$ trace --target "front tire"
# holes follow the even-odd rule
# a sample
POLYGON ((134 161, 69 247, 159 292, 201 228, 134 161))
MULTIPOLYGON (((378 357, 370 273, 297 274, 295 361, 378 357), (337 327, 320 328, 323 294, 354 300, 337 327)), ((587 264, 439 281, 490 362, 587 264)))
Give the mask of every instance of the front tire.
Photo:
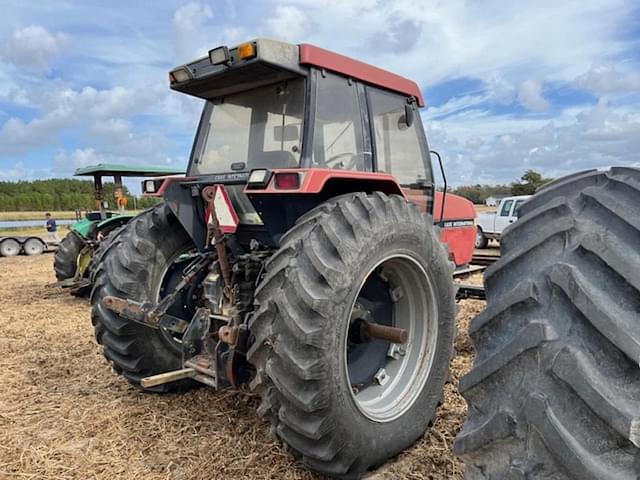
POLYGON ((486 310, 472 321, 470 331, 477 354, 472 371, 460 381, 460 390, 469 404, 469 416, 453 447, 466 463, 466 479, 510 478, 589 479, 637 479, 640 472, 640 327, 640 307, 640 169, 614 168, 607 171, 584 171, 549 184, 522 206, 520 219, 505 230, 501 246, 502 258, 487 270, 485 280, 488 303, 486 310))
MULTIPOLYGON (((169 291, 164 291, 167 273, 173 269, 174 263, 180 255, 192 249, 193 243, 166 204, 160 204, 140 214, 123 227, 105 247, 97 252, 99 263, 91 275, 95 283, 91 292, 92 318, 97 342, 103 346, 104 355, 112 364, 116 372, 122 375, 135 386, 142 389, 140 382, 142 378, 182 367, 182 354, 179 341, 174 340, 168 332, 150 327, 125 319, 102 305, 101 300, 106 296, 114 296, 141 302, 149 301, 155 303, 169 291)), ((181 391, 194 385, 193 381, 179 381, 144 390, 158 392, 181 391)), ((168 312, 189 321, 193 312, 188 311, 179 297, 175 309, 168 312)))
POLYGON ((259 412, 270 414, 274 431, 307 466, 324 474, 342 478, 357 477, 408 447, 420 437, 430 425, 442 395, 452 353, 455 311, 451 264, 433 226, 432 219, 400 197, 375 193, 346 195, 325 203, 303 216, 281 240, 280 250, 268 261, 264 278, 257 289, 255 313, 248 326, 255 341, 248 353, 248 359, 256 368, 256 376, 251 385, 263 397, 259 412), (370 322, 405 328, 409 331, 409 343, 404 346, 404 356, 393 358, 392 344, 381 340, 368 341, 359 336, 363 311, 368 312, 370 322))
POLYGON ((478 225, 475 238, 475 248, 478 249, 486 248, 487 244, 488 244, 488 240, 481 228, 478 225))

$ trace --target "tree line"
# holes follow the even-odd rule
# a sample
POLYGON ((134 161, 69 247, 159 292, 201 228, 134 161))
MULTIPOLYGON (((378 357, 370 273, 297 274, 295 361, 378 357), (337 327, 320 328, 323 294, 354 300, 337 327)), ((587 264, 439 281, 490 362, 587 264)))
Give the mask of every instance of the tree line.
MULTIPOLYGON (((0 182, 0 211, 43 211, 56 210, 60 211, 82 209, 95 210, 95 202, 93 182, 89 180, 69 179, 48 179, 41 180, 10 182, 0 182)), ((133 209, 134 205, 139 209, 147 208, 158 202, 158 198, 152 197, 134 196, 123 184, 123 191, 128 201, 128 208, 133 209)), ((111 183, 103 183, 103 199, 109 203, 110 208, 117 209, 114 194, 115 184, 111 183)))
POLYGON ((460 186, 454 189, 452 193, 466 198, 475 204, 482 204, 491 196, 528 195, 533 195, 538 188, 553 180, 550 178, 544 178, 540 173, 533 170, 528 170, 521 176, 519 181, 508 184, 500 184, 496 185, 482 184, 460 186))

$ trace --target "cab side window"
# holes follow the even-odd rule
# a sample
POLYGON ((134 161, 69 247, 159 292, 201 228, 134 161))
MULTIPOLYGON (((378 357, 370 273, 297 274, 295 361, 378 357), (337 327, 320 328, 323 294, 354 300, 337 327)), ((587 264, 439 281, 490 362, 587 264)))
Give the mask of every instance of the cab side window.
POLYGON ((510 216, 510 214, 511 208, 513 204, 513 200, 506 200, 502 205, 500 216, 510 216))
MULTIPOLYGON (((419 123, 419 119, 415 118, 411 125, 407 125, 405 114, 406 97, 386 91, 367 87, 373 124, 377 171, 383 171, 393 174, 403 186, 432 184, 432 173, 430 167, 428 147, 419 123)), ((415 117, 420 114, 416 110, 415 117)))
POLYGON ((371 153, 364 150, 363 128, 361 114, 361 108, 355 82, 351 82, 346 78, 326 72, 325 76, 318 74, 317 79, 316 110, 312 159, 313 167, 365 171, 365 158, 371 153))
POLYGON ((524 200, 518 200, 515 205, 513 213, 513 217, 514 216, 518 217, 520 208, 524 202, 524 200))

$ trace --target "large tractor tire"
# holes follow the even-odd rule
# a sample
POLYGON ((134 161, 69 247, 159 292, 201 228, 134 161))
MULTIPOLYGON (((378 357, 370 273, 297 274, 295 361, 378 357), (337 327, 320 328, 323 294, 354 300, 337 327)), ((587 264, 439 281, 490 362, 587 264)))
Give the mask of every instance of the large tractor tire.
POLYGON ((640 478, 640 256, 640 169, 612 168, 607 171, 587 171, 550 183, 520 208, 521 219, 505 230, 501 244, 502 258, 486 271, 485 280, 488 301, 486 310, 473 320, 469 329, 477 350, 473 370, 460 381, 460 389, 469 404, 469 417, 453 446, 465 461, 467 479, 605 479, 629 480, 640 478))
POLYGON ((455 294, 452 278, 453 267, 429 217, 400 197, 377 194, 349 194, 328 201, 303 216, 281 240, 280 249, 267 263, 265 276, 256 291, 256 306, 249 327, 254 342, 248 352, 248 360, 256 367, 256 376, 250 386, 263 397, 258 413, 270 415, 273 429, 288 449, 310 468, 332 477, 356 478, 414 443, 432 423, 448 374, 455 328, 455 294), (406 329, 410 339, 404 346, 366 336, 366 322, 406 329))
POLYGON ((74 277, 77 269, 77 257, 84 246, 85 242, 81 235, 76 232, 71 230, 59 244, 54 256, 54 269, 56 277, 58 281, 69 279, 74 277))
MULTIPOLYGON (((185 253, 193 249, 193 243, 166 204, 160 204, 135 217, 118 232, 105 248, 97 252, 99 263, 92 273, 94 284, 91 294, 92 318, 97 342, 103 346, 105 356, 112 364, 115 371, 139 388, 142 378, 182 367, 182 352, 179 338, 164 329, 154 329, 121 317, 101 304, 101 300, 106 296, 114 296, 141 302, 150 301, 154 303, 168 293, 181 277, 184 266, 178 259, 185 253)), ((178 298, 176 304, 168 312, 189 321, 196 309, 188 307, 192 302, 185 298, 178 298)), ((146 390, 156 392, 181 391, 194 385, 193 381, 187 380, 154 387, 146 390)), ((184 294, 189 297, 195 296, 193 291, 189 290, 184 294)))

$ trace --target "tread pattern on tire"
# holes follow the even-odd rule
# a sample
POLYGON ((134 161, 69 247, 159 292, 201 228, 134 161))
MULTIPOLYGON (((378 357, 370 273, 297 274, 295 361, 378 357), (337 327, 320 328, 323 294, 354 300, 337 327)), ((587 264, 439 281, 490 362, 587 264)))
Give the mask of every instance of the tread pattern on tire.
POLYGON ((464 457, 467 478, 637 479, 640 475, 640 209, 640 169, 616 167, 606 171, 591 170, 560 179, 546 186, 521 207, 521 218, 505 230, 501 247, 503 257, 486 271, 485 279, 488 302, 486 310, 472 321, 470 331, 477 353, 472 371, 460 381, 460 388, 469 405, 469 416, 454 445, 454 451, 464 457))
MULTIPOLYGON (((365 452, 354 453, 351 445, 345 445, 351 436, 333 415, 328 383, 334 380, 327 358, 329 345, 327 329, 336 328, 331 321, 337 316, 334 305, 345 302, 353 288, 342 273, 348 266, 348 252, 361 248, 360 239, 373 238, 384 228, 393 228, 394 222, 409 218, 430 232, 432 263, 437 266, 441 256, 447 275, 451 275, 453 269, 443 245, 437 240, 431 217, 421 214, 417 208, 399 196, 354 194, 338 197, 303 215, 294 227, 282 237, 279 251, 267 262, 265 276, 255 292, 255 310, 248 326, 255 340, 246 357, 256 367, 257 373, 250 387, 263 397, 258 413, 270 415, 273 430, 289 449, 308 466, 327 475, 352 478, 369 467, 361 457, 365 452)), ((453 319, 454 285, 439 285, 451 299, 451 310, 453 319)))
POLYGON ((76 272, 77 266, 77 257, 84 245, 84 239, 76 232, 71 230, 59 244, 54 256, 54 271, 58 281, 73 278, 76 272))
MULTIPOLYGON (((140 380, 144 377, 179 368, 182 364, 181 356, 168 347, 158 331, 119 316, 114 312, 105 308, 100 302, 103 297, 110 295, 122 298, 132 298, 139 301, 150 300, 146 287, 147 282, 154 273, 160 249, 156 241, 167 242, 178 236, 177 243, 189 240, 166 204, 159 204, 138 215, 120 229, 112 233, 114 237, 99 248, 97 254, 97 266, 91 273, 94 284, 91 293, 92 312, 91 316, 97 342, 103 346, 103 353, 116 372, 140 389, 140 380)), ((144 391, 162 392, 181 391, 194 385, 192 381, 180 381, 151 388, 144 391)))

